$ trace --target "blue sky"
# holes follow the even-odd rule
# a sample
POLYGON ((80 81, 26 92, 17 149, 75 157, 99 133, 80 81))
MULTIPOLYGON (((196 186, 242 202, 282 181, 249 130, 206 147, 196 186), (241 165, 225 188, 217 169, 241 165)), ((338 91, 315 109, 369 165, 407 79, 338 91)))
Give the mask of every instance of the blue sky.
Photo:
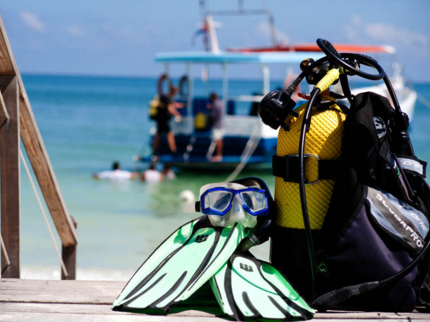
MULTIPOLYGON (((0 11, 21 73, 43 73, 100 75, 156 76, 162 72, 162 67, 152 61, 156 52, 198 50, 203 49, 201 37, 193 46, 191 40, 201 21, 198 0, 129 0, 115 1, 111 0, 73 1, 43 0, 0 0, 0 11)), ((404 64, 407 75, 415 81, 430 81, 430 18, 430 0, 376 0, 346 1, 333 0, 327 1, 243 0, 245 8, 258 8, 262 5, 273 11, 279 39, 289 43, 314 43, 317 38, 325 38, 333 42, 369 44, 388 44, 397 48, 396 60, 404 64)), ((247 46, 251 47, 269 45, 268 24, 264 16, 241 18, 224 17, 215 19, 223 24, 217 31, 221 48, 247 46)), ((208 9, 237 9, 237 1, 230 0, 208 1, 208 9)), ((250 72, 249 77, 257 76, 250 72)))

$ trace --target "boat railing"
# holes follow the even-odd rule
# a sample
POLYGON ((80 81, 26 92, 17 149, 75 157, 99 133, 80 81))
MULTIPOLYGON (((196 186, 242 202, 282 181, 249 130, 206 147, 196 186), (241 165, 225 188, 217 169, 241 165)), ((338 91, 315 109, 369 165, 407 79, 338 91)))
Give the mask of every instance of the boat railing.
MULTIPOLYGON (((249 137, 252 133, 253 129, 257 127, 259 129, 263 128, 261 122, 257 116, 245 115, 225 115, 223 124, 224 132, 224 136, 228 136, 249 137)), ((190 135, 194 133, 202 133, 202 135, 211 131, 210 127, 205 131, 196 131, 194 121, 194 117, 186 116, 179 122, 172 120, 171 126, 172 130, 175 135, 190 135)))
POLYGON ((229 96, 227 100, 227 101, 231 101, 248 102, 258 102, 258 103, 265 97, 262 95, 241 95, 237 96, 229 96))
POLYGON ((212 158, 215 151, 216 145, 217 143, 213 138, 209 146, 208 151, 206 155, 207 160, 210 160, 212 158))

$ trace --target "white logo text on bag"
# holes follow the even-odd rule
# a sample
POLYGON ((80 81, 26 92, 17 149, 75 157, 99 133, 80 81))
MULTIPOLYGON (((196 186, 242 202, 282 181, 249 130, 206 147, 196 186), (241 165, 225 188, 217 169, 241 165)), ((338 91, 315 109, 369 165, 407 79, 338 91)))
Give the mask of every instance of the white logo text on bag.
POLYGON ((414 242, 416 243, 417 247, 422 248, 424 247, 423 242, 419 235, 415 232, 415 230, 410 227, 398 214, 393 211, 381 194, 377 193, 375 196, 377 200, 381 202, 384 207, 390 212, 399 223, 410 235, 414 242))

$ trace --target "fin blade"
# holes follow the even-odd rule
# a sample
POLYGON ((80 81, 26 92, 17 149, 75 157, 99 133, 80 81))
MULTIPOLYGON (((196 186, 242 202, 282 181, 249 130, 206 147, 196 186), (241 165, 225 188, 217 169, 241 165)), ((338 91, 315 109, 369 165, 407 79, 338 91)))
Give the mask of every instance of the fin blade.
POLYGON ((113 310, 130 311, 141 311, 149 308, 167 311, 174 303, 187 298, 210 278, 228 259, 236 248, 238 243, 245 237, 244 230, 235 226, 228 228, 217 228, 212 226, 206 216, 183 225, 164 241, 147 259, 129 281, 124 289, 113 304, 113 310))
POLYGON ((248 234, 243 226, 237 224, 228 228, 223 228, 220 235, 220 239, 217 243, 214 253, 209 262, 202 271, 199 276, 196 276, 195 280, 178 299, 183 301, 190 297, 193 293, 205 283, 225 264, 241 242, 248 234))

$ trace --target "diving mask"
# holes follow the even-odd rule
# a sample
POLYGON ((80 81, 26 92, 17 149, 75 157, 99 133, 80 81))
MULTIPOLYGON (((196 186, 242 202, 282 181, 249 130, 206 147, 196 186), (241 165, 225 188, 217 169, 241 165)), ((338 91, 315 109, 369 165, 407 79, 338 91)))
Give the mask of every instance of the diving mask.
POLYGON ((208 216, 210 221, 214 226, 225 227, 231 226, 235 223, 241 223, 244 227, 253 228, 257 225, 257 216, 267 215, 269 211, 269 204, 266 191, 255 187, 249 187, 233 182, 226 182, 222 183, 216 183, 204 185, 200 190, 200 201, 195 204, 187 205, 183 208, 185 212, 200 211, 208 216))

